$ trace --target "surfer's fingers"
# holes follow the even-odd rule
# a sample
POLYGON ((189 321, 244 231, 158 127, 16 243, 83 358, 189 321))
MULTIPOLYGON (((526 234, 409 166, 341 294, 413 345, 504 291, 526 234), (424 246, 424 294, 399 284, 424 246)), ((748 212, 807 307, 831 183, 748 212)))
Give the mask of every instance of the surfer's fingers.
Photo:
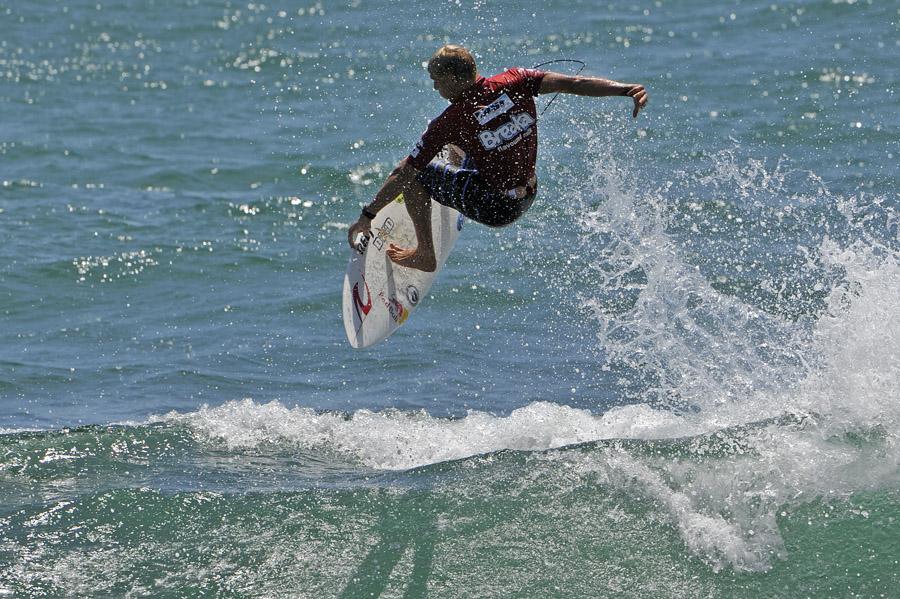
POLYGON ((363 233, 366 238, 370 237, 369 236, 369 231, 361 223, 357 222, 350 226, 348 233, 348 242, 351 247, 354 248, 356 247, 356 238, 359 233, 363 233))
POLYGON ((649 98, 647 93, 643 86, 637 86, 636 88, 630 91, 628 95, 632 97, 634 102, 633 117, 636 118, 641 110, 645 107, 648 102, 649 98))

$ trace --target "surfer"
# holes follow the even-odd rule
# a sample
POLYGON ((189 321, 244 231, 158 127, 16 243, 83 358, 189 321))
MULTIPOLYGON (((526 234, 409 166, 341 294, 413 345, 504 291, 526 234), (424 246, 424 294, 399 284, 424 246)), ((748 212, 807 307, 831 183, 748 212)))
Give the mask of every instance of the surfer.
POLYGON ((436 51, 428 63, 428 71, 437 92, 452 104, 428 125, 427 129, 411 152, 389 175, 371 203, 363 209, 358 221, 350 227, 348 239, 352 248, 359 233, 371 236, 371 223, 377 213, 401 193, 416 232, 417 248, 403 248, 391 243, 386 254, 398 265, 429 272, 435 270, 436 262, 431 229, 431 199, 457 210, 469 219, 493 227, 501 227, 512 223, 531 207, 537 191, 535 168, 537 153, 537 116, 534 98, 537 94, 563 93, 594 97, 627 96, 633 100, 633 115, 635 119, 648 102, 648 95, 643 85, 590 77, 577 77, 531 69, 513 68, 489 78, 479 76, 474 58, 467 49, 456 45, 445 45, 436 51), (449 160, 434 158, 448 145, 451 151, 449 160))

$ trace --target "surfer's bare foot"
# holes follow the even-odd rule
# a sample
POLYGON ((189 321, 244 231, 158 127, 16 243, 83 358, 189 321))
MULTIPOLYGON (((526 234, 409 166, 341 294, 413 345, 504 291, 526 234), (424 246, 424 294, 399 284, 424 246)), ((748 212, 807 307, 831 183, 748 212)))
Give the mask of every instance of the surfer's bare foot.
POLYGON ((427 272, 432 272, 436 270, 436 261, 433 252, 429 255, 420 254, 416 249, 411 249, 401 248, 391 243, 386 253, 390 259, 398 265, 427 272))

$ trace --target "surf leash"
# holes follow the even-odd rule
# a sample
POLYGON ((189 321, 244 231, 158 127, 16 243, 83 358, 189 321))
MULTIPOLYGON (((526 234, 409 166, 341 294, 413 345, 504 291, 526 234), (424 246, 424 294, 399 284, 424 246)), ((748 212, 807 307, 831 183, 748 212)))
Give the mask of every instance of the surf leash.
MULTIPOLYGON (((548 65, 558 63, 576 63, 581 65, 573 76, 577 77, 583 70, 586 66, 586 62, 575 59, 555 59, 538 64, 533 67, 535 69, 548 65)), ((550 107, 561 92, 557 92, 551 99, 541 112, 539 117, 542 117, 550 107)))

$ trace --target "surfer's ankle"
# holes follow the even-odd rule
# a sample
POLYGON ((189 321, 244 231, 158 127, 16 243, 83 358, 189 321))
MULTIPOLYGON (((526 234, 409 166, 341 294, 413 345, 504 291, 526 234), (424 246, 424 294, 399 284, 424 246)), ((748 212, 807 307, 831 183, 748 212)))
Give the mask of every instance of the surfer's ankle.
POLYGON ((434 272, 437 266, 435 258, 433 254, 429 256, 421 256, 417 253, 412 259, 408 265, 408 267, 427 272, 434 272))
POLYGON ((429 258, 424 259, 422 264, 418 269, 426 272, 434 272, 437 267, 436 261, 433 255, 429 258))
POLYGON ((390 259, 398 265, 426 272, 434 272, 437 266, 434 254, 426 255, 417 251, 411 254, 397 258, 389 254, 390 259))

